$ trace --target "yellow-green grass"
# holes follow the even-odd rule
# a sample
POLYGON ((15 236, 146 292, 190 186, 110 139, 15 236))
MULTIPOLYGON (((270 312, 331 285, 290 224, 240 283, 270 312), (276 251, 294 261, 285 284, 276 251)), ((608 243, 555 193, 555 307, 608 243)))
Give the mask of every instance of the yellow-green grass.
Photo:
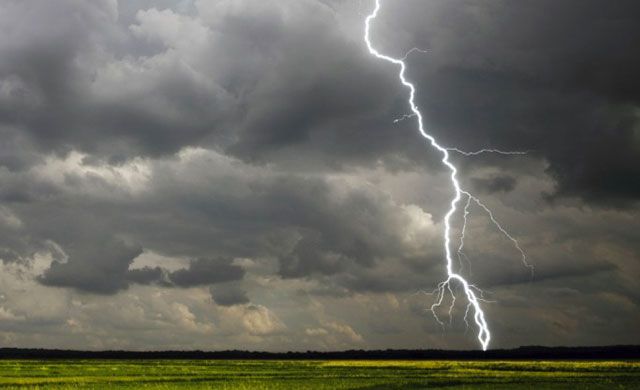
POLYGON ((640 389, 640 361, 595 361, 591 362, 557 361, 292 361, 251 360, 247 361, 218 360, 0 360, 0 388, 53 388, 57 389, 76 388, 139 388, 162 389, 178 388, 261 389, 392 389, 451 388, 478 389, 640 389))

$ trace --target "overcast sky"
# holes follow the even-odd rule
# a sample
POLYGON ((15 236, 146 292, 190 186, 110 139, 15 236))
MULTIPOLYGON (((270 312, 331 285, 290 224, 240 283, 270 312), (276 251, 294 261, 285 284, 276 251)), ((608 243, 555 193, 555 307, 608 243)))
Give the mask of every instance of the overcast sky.
MULTIPOLYGON (((442 221, 453 191, 438 154, 418 134, 414 119, 393 122, 409 112, 406 90, 398 83, 396 68, 369 55, 363 42, 363 19, 373 8, 373 0, 3 0, 0 13, 0 345, 22 347, 160 349, 328 350, 358 348, 478 348, 474 328, 464 329, 464 303, 454 310, 452 321, 442 328, 427 310, 436 297, 429 294, 445 276, 442 221)), ((493 334, 492 348, 531 345, 593 345, 640 343, 640 49, 640 4, 635 0, 489 0, 388 0, 373 25, 372 40, 381 51, 400 58, 413 46, 426 50, 409 55, 407 76, 418 86, 417 99, 429 130, 443 145, 468 150, 487 148, 527 151, 528 155, 453 156, 463 185, 483 200, 521 245, 536 270, 532 280, 517 251, 478 208, 471 207, 463 261, 455 267, 485 291, 487 319, 493 334)))

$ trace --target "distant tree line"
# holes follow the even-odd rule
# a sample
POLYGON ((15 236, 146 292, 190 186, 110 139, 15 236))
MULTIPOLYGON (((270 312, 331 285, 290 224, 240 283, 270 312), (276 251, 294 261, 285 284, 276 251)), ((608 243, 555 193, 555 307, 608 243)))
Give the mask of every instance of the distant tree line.
POLYGON ((528 346, 514 349, 500 349, 484 351, 440 350, 397 350, 393 349, 381 350, 352 350, 329 352, 312 351, 300 352, 274 352, 231 350, 223 351, 91 351, 41 349, 0 348, 0 359, 202 359, 249 360, 253 359, 274 360, 388 360, 496 360, 500 359, 517 360, 589 360, 626 359, 633 360, 640 359, 640 346, 571 347, 552 347, 528 346))

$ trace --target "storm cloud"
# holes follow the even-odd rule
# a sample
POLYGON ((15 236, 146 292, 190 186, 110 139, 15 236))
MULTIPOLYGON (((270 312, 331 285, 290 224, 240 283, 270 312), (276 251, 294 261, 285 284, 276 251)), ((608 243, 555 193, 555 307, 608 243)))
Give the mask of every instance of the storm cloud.
MULTIPOLYGON (((284 350, 414 347, 474 348, 474 341, 456 321, 445 334, 426 310, 434 299, 430 293, 444 275, 442 222, 452 191, 438 154, 417 134, 414 118, 397 119, 408 113, 406 92, 398 82, 396 68, 369 56, 362 41, 363 15, 371 11, 369 2, 304 0, 10 1, 0 3, 0 292, 1 339, 8 345, 71 348, 200 349, 233 348, 284 350)), ((400 57, 414 46, 426 50, 408 55, 408 75, 415 83, 428 130, 444 145, 470 151, 486 148, 523 151, 526 155, 452 155, 464 186, 478 194, 521 244, 536 269, 533 279, 516 252, 479 207, 471 206, 463 251, 454 265, 492 296, 487 308, 497 347, 537 344, 582 344, 637 343, 639 258, 640 140, 640 63, 640 5, 635 1, 574 0, 526 2, 453 0, 385 2, 372 36, 381 50, 400 57)))

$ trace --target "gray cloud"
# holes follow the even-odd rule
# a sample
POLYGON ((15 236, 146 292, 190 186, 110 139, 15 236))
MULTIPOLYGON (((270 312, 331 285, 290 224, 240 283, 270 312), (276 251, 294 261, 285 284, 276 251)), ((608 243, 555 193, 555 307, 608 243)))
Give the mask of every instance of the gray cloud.
POLYGON ((162 284, 166 286, 172 286, 168 279, 168 271, 160 267, 144 267, 137 269, 131 269, 126 273, 126 277, 130 282, 144 285, 148 285, 156 283, 162 284))
POLYGON ((243 279, 244 271, 241 267, 231 264, 232 259, 197 259, 192 261, 187 269, 179 270, 173 272, 169 274, 169 279, 176 285, 180 287, 206 285, 243 279))
POLYGON ((474 189, 484 194, 492 194, 498 192, 510 192, 515 188, 517 181, 514 177, 506 175, 499 176, 494 176, 487 178, 472 178, 471 180, 474 189))
POLYGON ((248 296, 247 297, 247 292, 238 287, 234 286, 211 286, 210 289, 211 295, 216 304, 223 306, 230 306, 244 304, 251 302, 248 296))
MULTIPOLYGON (((407 112, 406 91, 398 86, 396 68, 370 58, 361 42, 362 16, 371 4, 343 1, 271 0, 79 2, 7 1, 0 9, 0 135, 0 320, 4 345, 116 348, 260 348, 445 347, 476 347, 456 321, 446 336, 424 309, 431 304, 429 293, 444 276, 441 220, 451 192, 437 155, 417 133, 412 119, 392 122, 407 112)), ((639 55, 632 47, 640 34, 636 1, 573 0, 530 3, 402 0, 385 2, 373 36, 381 49, 398 56, 415 45, 429 52, 409 56, 409 75, 419 86, 418 98, 429 130, 444 144, 471 151, 486 147, 529 151, 528 156, 454 156, 464 185, 482 198, 519 241, 537 270, 533 279, 519 261, 517 252, 474 206, 465 237, 465 257, 454 263, 499 303, 487 306, 498 345, 637 342, 638 297, 638 177, 639 55), (615 317, 609 332, 601 323, 615 317)))
MULTIPOLYGON (((438 161, 417 140, 410 121, 396 125, 398 131, 389 131, 393 119, 408 109, 391 68, 368 57, 356 35, 345 35, 345 21, 335 14, 346 7, 343 3, 328 5, 310 0, 296 4, 243 2, 242 7, 198 1, 192 6, 139 9, 130 4, 117 9, 107 1, 80 5, 73 2, 29 7, 18 1, 5 4, 5 25, 23 41, 3 40, 0 67, 3 85, 1 120, 10 139, 28 136, 37 148, 63 153, 72 147, 117 161, 140 155, 163 156, 190 145, 217 146, 246 160, 263 163, 274 162, 312 169, 381 160, 404 167, 438 161), (66 18, 69 13, 83 15, 69 24, 66 18), (24 26, 39 26, 22 33, 24 26)), ((465 0, 425 5, 411 0, 385 6, 378 31, 396 25, 396 35, 375 37, 391 52, 416 44, 429 48, 429 54, 412 57, 411 76, 421 84, 420 97, 431 129, 445 143, 473 150, 487 146, 528 150, 550 162, 549 171, 559 183, 555 193, 621 206, 636 201, 639 191, 629 178, 637 175, 638 86, 633 75, 640 58, 626 48, 640 33, 634 18, 637 3, 623 0, 601 13, 600 1, 568 3, 546 2, 535 7, 512 4, 472 4, 465 0), (573 25, 592 26, 587 33, 574 34, 573 25), (481 27, 478 15, 487 15, 486 27, 481 27), (536 27, 545 25, 544 34, 536 27)), ((15 168, 26 164, 6 155, 6 163, 15 168)))
POLYGON ((27 180, 37 185, 24 192, 33 201, 13 203, 13 208, 22 219, 20 228, 30 231, 34 243, 53 240, 67 252, 69 259, 65 264, 54 263, 40 280, 47 285, 74 287, 84 291, 112 293, 125 289, 132 283, 187 287, 242 279, 243 269, 230 263, 235 257, 274 258, 278 263, 278 274, 285 278, 317 277, 351 273, 357 278, 361 269, 372 268, 379 262, 421 258, 430 243, 439 240, 430 216, 417 207, 397 204, 389 195, 356 176, 347 175, 331 178, 284 174, 270 169, 255 167, 213 152, 191 150, 178 159, 161 161, 142 166, 124 166, 116 173, 105 165, 89 165, 81 159, 69 159, 50 163, 27 173, 13 175, 16 180, 27 180), (114 233, 146 249, 172 256, 195 259, 186 269, 169 271, 161 265, 130 269, 141 248, 122 257, 120 247, 101 238, 114 233), (42 182, 51 189, 50 195, 43 197, 37 191, 42 182), (43 175, 54 168, 62 170, 55 177, 43 175), (123 182, 123 175, 135 175, 129 183, 123 182), (138 179, 134 168, 146 173, 138 179), (95 281, 108 274, 107 281, 95 281))
POLYGON ((600 0, 555 2, 544 1, 532 6, 506 2, 478 4, 464 0, 419 6, 419 2, 412 2, 413 8, 400 1, 388 6, 391 24, 411 37, 403 44, 409 47, 416 45, 429 48, 428 55, 412 57, 412 77, 422 85, 420 98, 433 132, 445 143, 472 150, 488 147, 528 151, 549 161, 549 172, 557 181, 556 195, 577 197, 610 205, 626 205, 637 201, 640 187, 628 179, 638 175, 636 160, 638 155, 638 103, 640 88, 635 72, 640 61, 636 51, 628 50, 628 44, 640 37, 637 21, 638 3, 623 0, 608 8, 600 0), (577 25, 590 27, 577 34, 577 25))
POLYGON ((132 260, 142 253, 142 248, 131 246, 117 240, 101 240, 86 247, 72 247, 66 248, 70 256, 68 262, 63 263, 54 261, 38 280, 45 285, 59 287, 73 287, 80 290, 104 294, 110 294, 127 287, 124 281, 124 277, 132 260))

